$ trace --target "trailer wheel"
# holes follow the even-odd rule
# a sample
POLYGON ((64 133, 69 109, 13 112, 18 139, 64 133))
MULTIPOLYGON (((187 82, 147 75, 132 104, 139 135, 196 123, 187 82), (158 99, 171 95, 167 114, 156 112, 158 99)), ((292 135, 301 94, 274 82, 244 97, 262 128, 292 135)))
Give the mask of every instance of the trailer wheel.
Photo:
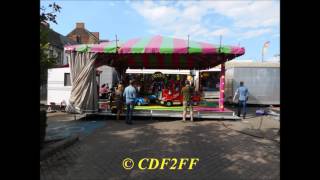
POLYGON ((170 106, 168 107, 172 106, 172 102, 171 101, 167 101, 166 104, 166 106, 170 106))

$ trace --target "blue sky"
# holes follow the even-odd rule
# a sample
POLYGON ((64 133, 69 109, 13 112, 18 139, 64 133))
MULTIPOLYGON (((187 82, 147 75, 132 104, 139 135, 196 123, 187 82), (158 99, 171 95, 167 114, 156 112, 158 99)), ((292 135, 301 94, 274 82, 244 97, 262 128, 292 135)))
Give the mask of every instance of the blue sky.
POLYGON ((51 0, 41 0, 41 6, 46 6, 54 2, 62 7, 61 11, 57 15, 57 24, 50 23, 51 28, 62 35, 66 35, 74 29, 76 22, 85 22, 85 28, 92 32, 100 32, 100 39, 105 39, 114 40, 116 34, 119 40, 124 41, 132 38, 149 36, 158 34, 166 36, 181 38, 186 39, 189 33, 191 40, 199 41, 203 41, 215 44, 219 44, 219 38, 222 34, 222 43, 229 45, 240 45, 246 48, 246 54, 237 59, 261 60, 261 52, 264 42, 270 41, 270 46, 265 56, 265 60, 274 60, 276 54, 280 54, 280 9, 279 0, 233 0, 221 1, 223 0, 197 1, 188 0, 182 1, 153 1, 149 0, 145 1, 111 1, 97 0, 93 1, 77 0, 59 0, 55 1, 51 0))

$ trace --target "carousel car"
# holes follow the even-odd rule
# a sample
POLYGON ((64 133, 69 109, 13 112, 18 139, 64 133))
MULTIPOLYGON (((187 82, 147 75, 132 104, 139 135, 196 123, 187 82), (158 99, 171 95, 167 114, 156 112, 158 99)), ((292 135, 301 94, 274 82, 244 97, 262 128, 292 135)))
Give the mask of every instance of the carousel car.
POLYGON ((201 99, 201 95, 197 93, 195 93, 192 97, 193 105, 196 106, 200 104, 201 99))
MULTIPOLYGON (((169 106, 176 105, 182 105, 183 101, 183 96, 180 91, 171 90, 165 89, 163 89, 162 93, 162 97, 160 103, 163 105, 169 106)), ((197 93, 192 96, 193 105, 198 105, 201 100, 201 98, 199 94, 197 93)))
POLYGON ((156 103, 157 97, 156 95, 155 95, 149 95, 148 97, 149 101, 154 103, 155 101, 156 103))
POLYGON ((139 106, 144 105, 148 105, 149 103, 149 99, 147 98, 141 97, 139 97, 135 99, 135 104, 139 106))

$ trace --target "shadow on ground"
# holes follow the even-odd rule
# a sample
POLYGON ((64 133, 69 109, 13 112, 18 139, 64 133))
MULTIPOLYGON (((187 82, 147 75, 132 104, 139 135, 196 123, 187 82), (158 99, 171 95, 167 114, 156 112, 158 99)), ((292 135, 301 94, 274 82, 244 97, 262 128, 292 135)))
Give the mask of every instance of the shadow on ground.
POLYGON ((184 123, 180 121, 145 120, 135 120, 133 125, 126 125, 123 120, 118 121, 107 119, 105 125, 85 138, 75 146, 70 148, 65 152, 58 155, 42 163, 41 168, 41 179, 68 179, 72 180, 85 179, 93 179, 97 180, 108 179, 217 179, 221 180, 226 179, 280 179, 279 174, 280 170, 279 149, 279 144, 270 141, 252 137, 226 129, 217 122, 204 120, 200 121, 184 123), (136 167, 129 171, 122 168, 122 160, 129 157, 136 162, 140 159, 147 157, 160 158, 181 158, 185 157, 190 158, 194 157, 200 159, 194 170, 190 171, 188 170, 172 171, 167 169, 163 170, 145 171, 140 170, 136 167))

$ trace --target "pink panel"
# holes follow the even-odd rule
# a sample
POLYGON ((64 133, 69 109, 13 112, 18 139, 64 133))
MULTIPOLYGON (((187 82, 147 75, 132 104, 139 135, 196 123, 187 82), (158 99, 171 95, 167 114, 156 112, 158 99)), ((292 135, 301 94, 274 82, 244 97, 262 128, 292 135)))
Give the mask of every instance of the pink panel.
POLYGON ((172 56, 172 62, 174 65, 174 67, 178 69, 180 64, 179 59, 179 55, 175 54, 170 55, 172 56))
POLYGON ((211 44, 206 43, 202 42, 199 42, 200 46, 201 44, 202 49, 202 53, 216 53, 216 48, 211 44))
POLYGON ((103 43, 99 44, 94 44, 91 48, 91 52, 104 52, 104 47, 105 47, 110 43, 103 43))
MULTIPOLYGON (((219 108, 209 107, 205 107, 197 106, 199 107, 194 107, 192 108, 196 111, 208 111, 217 112, 221 112, 221 109, 219 108)), ((226 108, 224 108, 223 112, 232 112, 232 111, 226 108)))
POLYGON ((187 41, 180 39, 178 39, 174 38, 173 40, 173 44, 174 50, 173 48, 173 53, 186 53, 188 52, 188 48, 187 48, 188 46, 187 41))
POLYGON ((165 68, 164 65, 164 55, 162 54, 160 54, 156 56, 157 59, 159 63, 159 68, 165 68))
POLYGON ((160 52, 160 48, 162 41, 162 37, 160 36, 154 36, 147 46, 146 47, 144 52, 147 53, 158 53, 160 52))
POLYGON ((67 51, 74 51, 76 46, 77 45, 68 45, 70 46, 66 46, 63 48, 67 51))
POLYGON ((133 39, 131 40, 130 40, 124 44, 122 46, 119 51, 119 53, 130 53, 131 51, 132 46, 140 40, 141 39, 133 39))
POLYGON ((232 49, 231 53, 234 54, 244 54, 245 50, 243 47, 232 47, 232 49))

